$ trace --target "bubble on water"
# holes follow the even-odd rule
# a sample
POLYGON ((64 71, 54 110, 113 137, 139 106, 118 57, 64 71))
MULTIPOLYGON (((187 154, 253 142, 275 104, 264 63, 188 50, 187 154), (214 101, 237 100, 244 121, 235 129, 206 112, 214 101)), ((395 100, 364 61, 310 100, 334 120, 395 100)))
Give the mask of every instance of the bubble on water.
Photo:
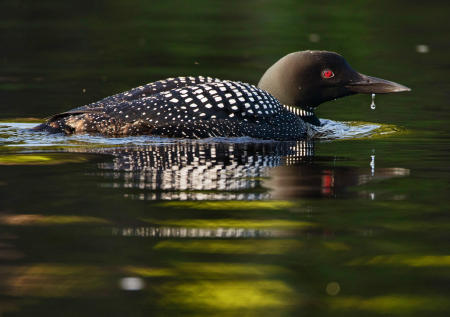
POLYGON ((424 44, 418 44, 420 45, 416 45, 416 52, 423 54, 428 53, 429 51, 429 46, 424 44))
POLYGON ((119 285, 121 289, 128 291, 138 291, 144 288, 145 287, 145 283, 143 279, 138 277, 124 277, 126 278, 121 278, 119 281, 119 285))
POLYGON ((339 283, 335 282, 331 282, 327 284, 326 289, 327 294, 331 296, 336 296, 340 291, 340 287, 339 283))
POLYGON ((373 111, 374 110, 376 109, 375 98, 376 95, 374 93, 371 95, 372 99, 370 107, 373 111))

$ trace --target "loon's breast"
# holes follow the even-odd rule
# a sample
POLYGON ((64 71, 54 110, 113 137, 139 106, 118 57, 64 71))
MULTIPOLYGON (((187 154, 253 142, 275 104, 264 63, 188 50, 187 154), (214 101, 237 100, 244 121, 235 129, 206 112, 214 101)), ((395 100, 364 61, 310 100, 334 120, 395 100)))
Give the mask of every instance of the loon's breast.
POLYGON ((247 136, 266 139, 288 140, 304 138, 306 131, 306 125, 302 118, 314 116, 311 112, 284 106, 277 99, 267 92, 249 84, 200 76, 171 78, 148 84, 123 93, 111 96, 99 101, 55 116, 38 128, 52 132, 75 133, 98 133, 109 136, 148 135, 189 138, 222 137, 232 137, 247 136))

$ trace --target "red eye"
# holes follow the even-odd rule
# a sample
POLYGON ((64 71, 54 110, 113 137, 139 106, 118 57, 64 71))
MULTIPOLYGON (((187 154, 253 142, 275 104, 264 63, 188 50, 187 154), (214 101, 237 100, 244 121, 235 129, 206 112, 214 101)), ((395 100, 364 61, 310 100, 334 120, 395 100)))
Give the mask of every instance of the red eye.
POLYGON ((330 69, 326 69, 322 71, 322 77, 326 79, 334 77, 334 75, 333 71, 329 70, 330 69))

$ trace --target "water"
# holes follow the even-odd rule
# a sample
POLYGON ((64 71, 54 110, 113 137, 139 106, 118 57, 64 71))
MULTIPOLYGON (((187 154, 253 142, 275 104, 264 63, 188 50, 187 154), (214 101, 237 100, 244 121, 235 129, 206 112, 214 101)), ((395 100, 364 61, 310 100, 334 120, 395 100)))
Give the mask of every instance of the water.
POLYGON ((0 316, 118 316, 169 315, 364 316, 448 316, 449 312, 449 186, 448 43, 447 2, 391 2, 301 3, 297 1, 219 3, 168 1, 161 3, 112 1, 91 3, 89 12, 82 3, 71 1, 5 2, 1 6, 0 126, 0 316), (42 118, 160 78, 181 75, 206 75, 255 83, 270 64, 286 53, 301 49, 325 49, 339 51, 357 71, 401 83, 413 89, 408 93, 377 96, 378 112, 367 107, 367 96, 352 96, 321 105, 317 112, 324 126, 310 131, 308 140, 297 142, 274 142, 243 138, 236 139, 216 138, 195 141, 148 137, 116 138, 48 135, 27 130, 42 118), (277 45, 268 45, 267 38, 276 39, 277 45))

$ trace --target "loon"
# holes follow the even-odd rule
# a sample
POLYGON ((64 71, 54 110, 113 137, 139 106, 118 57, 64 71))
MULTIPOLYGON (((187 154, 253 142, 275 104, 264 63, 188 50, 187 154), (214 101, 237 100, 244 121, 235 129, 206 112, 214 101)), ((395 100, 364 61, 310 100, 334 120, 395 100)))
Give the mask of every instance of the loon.
POLYGON ((409 91, 409 88, 394 82, 362 74, 352 69, 343 57, 335 52, 323 51, 300 51, 286 55, 265 71, 257 86, 246 83, 201 76, 169 78, 151 83, 108 97, 96 102, 54 115, 44 123, 37 126, 33 130, 67 134, 98 134, 111 137, 144 135, 183 138, 234 137, 248 137, 278 140, 300 140, 306 137, 308 124, 321 125, 313 110, 323 102, 358 93, 370 94, 409 91))

